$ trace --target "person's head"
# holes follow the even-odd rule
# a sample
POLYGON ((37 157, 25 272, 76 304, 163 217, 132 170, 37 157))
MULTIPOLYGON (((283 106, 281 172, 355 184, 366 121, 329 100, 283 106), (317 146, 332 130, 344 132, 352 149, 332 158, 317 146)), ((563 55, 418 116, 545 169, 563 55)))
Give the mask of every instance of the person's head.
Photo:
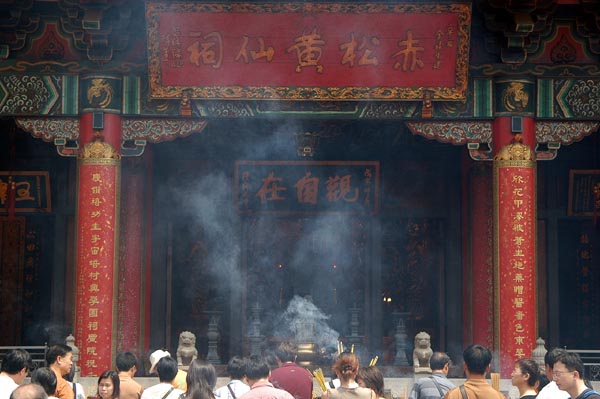
POLYGON ((279 364, 277 358, 273 349, 268 349, 264 352, 263 356, 271 371, 279 367, 279 364))
POLYGON ((177 361, 170 356, 167 356, 160 359, 157 363, 156 370, 158 374, 160 382, 164 382, 171 383, 175 378, 178 372, 178 368, 177 361))
POLYGON ((133 353, 129 352, 122 352, 117 355, 116 361, 117 371, 122 372, 129 372, 133 375, 135 375, 137 364, 137 358, 133 353))
POLYGON ((98 387, 97 392, 98 398, 103 399, 109 399, 118 398, 120 393, 120 380, 117 372, 112 370, 106 370, 99 376, 98 381, 98 387))
POLYGON ((572 390, 584 383, 584 366, 580 356, 576 353, 566 352, 566 351, 556 358, 553 368, 553 378, 560 390, 568 391, 572 390))
POLYGON ((270 369, 268 365, 262 356, 256 355, 251 355, 246 364, 246 376, 249 381, 257 381, 269 377, 270 373, 270 369))
POLYGON ((338 357, 332 368, 340 380, 345 382, 349 381, 354 380, 357 374, 359 367, 359 361, 354 353, 346 352, 342 352, 338 357))
POLYGON ((360 368, 357 375, 356 380, 359 385, 363 387, 372 389, 378 397, 384 397, 384 379, 382 374, 380 370, 375 366, 367 366, 369 367, 360 368))
POLYGON ((31 382, 42 386, 47 395, 53 396, 56 391, 57 383, 57 379, 56 375, 50 368, 46 367, 41 367, 34 370, 31 374, 31 382))
POLYGON ((227 371, 231 379, 235 379, 240 380, 245 376, 246 359, 239 356, 233 356, 229 361, 227 367, 227 371))
POLYGON ((511 374, 511 379, 512 385, 518 387, 520 391, 530 388, 535 388, 539 382, 539 377, 540 373, 538 364, 531 359, 520 359, 515 362, 514 370, 511 374))
POLYGON ((11 376, 15 382, 20 385, 26 377, 28 370, 33 369, 33 364, 31 356, 27 351, 20 349, 13 349, 5 355, 2 361, 1 371, 11 376))
POLYGON ((189 368, 187 372, 187 386, 189 387, 195 383, 200 382, 207 385, 212 391, 215 387, 217 379, 216 371, 213 365, 204 360, 196 359, 190 363, 189 368))
POLYGON ((210 399, 214 398, 213 391, 215 387, 217 379, 216 371, 213 365, 204 360, 196 359, 190 363, 186 379, 187 387, 186 398, 193 399, 210 399))
POLYGON ((450 357, 446 353, 442 352, 434 352, 430 358, 430 368, 434 371, 443 372, 447 375, 450 363, 450 357))
POLYGON ((151 366, 149 372, 151 374, 155 373, 157 371, 157 367, 158 363, 162 358, 171 356, 169 352, 164 350, 158 350, 154 351, 149 357, 149 359, 151 366))
POLYGON ((49 348, 46 354, 46 360, 48 365, 56 368, 60 371, 62 375, 66 375, 70 372, 72 365, 72 349, 70 346, 62 344, 56 344, 49 348))
POLYGON ((284 342, 279 345, 276 351, 276 355, 281 363, 290 362, 295 362, 297 355, 297 346, 292 343, 288 342, 284 342))
POLYGON ((44 388, 37 384, 32 383, 28 384, 21 385, 14 390, 11 394, 9 399, 48 399, 48 396, 44 390, 44 388))
POLYGON ((488 348, 478 344, 468 346, 463 353, 463 358, 465 362, 466 369, 472 374, 485 375, 489 369, 492 358, 492 353, 488 348))
POLYGON ((544 357, 546 375, 549 380, 552 380, 553 377, 552 374, 553 367, 555 362, 558 357, 567 352, 564 348, 554 348, 548 351, 547 351, 544 357))

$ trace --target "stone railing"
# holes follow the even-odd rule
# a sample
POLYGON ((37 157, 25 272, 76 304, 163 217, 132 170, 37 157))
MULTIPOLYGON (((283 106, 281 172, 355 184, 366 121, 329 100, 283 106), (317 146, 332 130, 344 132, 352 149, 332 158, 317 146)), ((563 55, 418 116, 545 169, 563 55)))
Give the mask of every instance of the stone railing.
POLYGON ((0 346, 0 366, 6 353, 14 349, 21 349, 25 350, 30 353, 34 364, 35 368, 42 367, 46 365, 46 353, 48 349, 47 344, 42 346, 0 346))

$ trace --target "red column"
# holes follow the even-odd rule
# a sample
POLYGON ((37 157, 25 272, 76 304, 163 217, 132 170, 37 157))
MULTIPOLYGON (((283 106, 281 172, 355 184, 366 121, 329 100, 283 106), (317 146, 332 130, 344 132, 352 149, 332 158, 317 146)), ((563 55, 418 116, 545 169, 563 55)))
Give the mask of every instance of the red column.
POLYGON ((80 116, 80 150, 78 162, 77 257, 77 280, 75 307, 75 331, 76 341, 80 349, 80 358, 81 376, 96 376, 108 369, 113 369, 116 346, 116 319, 117 267, 119 217, 120 167, 121 119, 117 114, 97 113, 103 122, 98 130, 92 129, 93 113, 87 113, 80 116))
POLYGON ((142 297, 143 267, 144 258, 143 253, 143 229, 145 188, 144 163, 143 158, 131 158, 126 161, 123 170, 123 191, 121 211, 121 239, 119 263, 118 326, 118 351, 131 351, 139 357, 143 352, 141 345, 142 340, 141 329, 144 311, 144 301, 142 297))
POLYGON ((531 357, 537 335, 536 298, 536 165, 532 148, 535 141, 535 120, 530 117, 519 117, 517 126, 522 126, 522 134, 511 131, 512 117, 499 117, 495 120, 493 141, 495 149, 500 149, 496 154, 494 161, 494 225, 495 229, 494 242, 495 294, 495 348, 500 357, 500 371, 502 378, 509 378, 516 360, 531 357))
POLYGON ((494 344, 493 314, 494 310, 493 261, 493 235, 492 222, 493 218, 492 189, 492 168, 490 162, 476 162, 469 167, 468 186, 468 235, 468 267, 466 275, 467 301, 466 319, 468 336, 465 337, 465 344, 477 343, 492 348, 494 344))

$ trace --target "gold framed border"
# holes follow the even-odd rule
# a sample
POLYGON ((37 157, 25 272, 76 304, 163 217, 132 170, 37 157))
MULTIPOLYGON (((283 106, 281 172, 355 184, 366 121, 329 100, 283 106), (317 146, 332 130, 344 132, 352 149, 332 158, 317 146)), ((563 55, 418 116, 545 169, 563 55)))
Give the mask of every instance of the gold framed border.
MULTIPOLYGON (((574 200, 575 178, 576 175, 588 175, 591 177, 596 176, 592 183, 600 183, 600 169, 583 169, 579 170, 575 169, 571 169, 569 172, 568 200, 567 213, 568 216, 574 216, 593 217, 594 213, 593 209, 589 212, 584 211, 582 212, 576 212, 573 210, 574 200)), ((592 196, 593 194, 593 187, 589 187, 592 189, 592 196)), ((596 206, 592 204, 592 207, 596 206)))
MULTIPOLYGON (((15 207, 15 212, 20 214, 23 213, 32 213, 45 212, 49 213, 52 212, 52 208, 50 180, 50 176, 48 171, 0 171, 0 176, 6 176, 7 178, 11 176, 30 176, 39 178, 45 180, 45 188, 44 193, 46 200, 46 206, 38 208, 23 208, 15 207)), ((3 206, 0 205, 0 212, 4 213, 8 212, 7 205, 3 206)), ((42 194, 40 191, 40 195, 42 194)))
MULTIPOLYGON (((500 344, 500 295, 499 291, 500 277, 499 259, 500 261, 499 244, 499 235, 500 231, 499 218, 499 193, 498 189, 499 177, 499 169, 507 167, 532 168, 534 170, 533 177, 533 192, 534 196, 533 203, 534 223, 532 224, 534 240, 534 268, 535 278, 534 308, 537 312, 539 302, 537 286, 538 259, 537 252, 538 248, 537 193, 537 164, 535 160, 501 160, 493 162, 493 263, 493 277, 494 313, 493 317, 494 329, 494 353, 500 353, 501 349, 500 344)), ((493 369, 500 373, 501 370, 500 357, 493 357, 493 369)), ((538 338, 539 328, 539 321, 536 316, 534 325, 535 332, 534 336, 538 338)))
POLYGON ((155 99, 180 99, 184 92, 189 93, 193 99, 234 100, 284 100, 307 101, 390 100, 398 101, 422 100, 427 92, 433 100, 461 101, 465 99, 468 81, 471 13, 470 4, 388 4, 366 3, 262 3, 258 4, 238 3, 204 3, 200 4, 179 2, 147 2, 146 12, 150 98, 155 99), (457 53, 455 68, 455 87, 436 86, 416 87, 409 88, 392 86, 370 87, 307 87, 283 86, 163 86, 161 76, 159 18, 161 12, 261 13, 266 12, 275 14, 284 12, 303 13, 428 13, 432 14, 449 13, 458 14, 458 24, 456 45, 457 53))

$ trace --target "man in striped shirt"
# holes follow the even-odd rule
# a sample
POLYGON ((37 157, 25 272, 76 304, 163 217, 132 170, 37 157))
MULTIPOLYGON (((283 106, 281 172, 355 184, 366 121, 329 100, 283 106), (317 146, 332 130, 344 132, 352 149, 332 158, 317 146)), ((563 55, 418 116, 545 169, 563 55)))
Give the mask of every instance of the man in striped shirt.
POLYGON ((409 399, 436 399, 443 398, 446 393, 447 392, 456 386, 446 378, 449 370, 450 358, 446 353, 440 352, 434 352, 430 359, 430 366, 432 370, 432 376, 421 378, 414 383, 409 399))

